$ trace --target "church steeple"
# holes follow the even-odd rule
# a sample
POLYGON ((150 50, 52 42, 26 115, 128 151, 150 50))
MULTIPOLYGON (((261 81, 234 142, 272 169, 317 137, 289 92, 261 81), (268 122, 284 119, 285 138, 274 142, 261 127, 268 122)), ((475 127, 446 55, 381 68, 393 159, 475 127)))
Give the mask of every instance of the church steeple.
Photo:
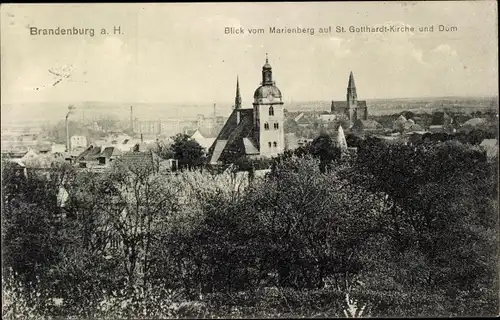
POLYGON ((357 99, 357 95, 356 88, 352 71, 350 73, 348 85, 347 90, 347 101, 349 102, 356 103, 357 99))
POLYGON ((236 92, 234 108, 236 109, 240 109, 241 107, 242 101, 240 93, 239 82, 239 77, 237 76, 236 92))
POLYGON ((268 57, 266 52, 266 60, 265 64, 262 69, 262 85, 274 85, 274 83, 272 80, 272 68, 268 61, 268 57))

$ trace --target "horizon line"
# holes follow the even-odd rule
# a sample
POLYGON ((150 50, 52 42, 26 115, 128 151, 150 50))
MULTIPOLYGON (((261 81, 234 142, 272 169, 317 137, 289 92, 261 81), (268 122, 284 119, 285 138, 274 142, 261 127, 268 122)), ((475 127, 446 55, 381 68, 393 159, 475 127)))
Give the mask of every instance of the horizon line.
MULTIPOLYGON (((64 104, 68 103, 72 104, 79 103, 109 103, 132 104, 156 104, 161 103, 183 105, 193 105, 200 104, 204 105, 222 104, 233 104, 235 101, 215 101, 211 102, 191 101, 186 102, 176 101, 151 101, 147 102, 143 101, 118 101, 96 100, 81 100, 77 101, 73 100, 74 101, 41 101, 19 102, 1 102, 1 105, 18 104, 45 104, 49 103, 64 104)), ((475 95, 458 95, 436 96, 421 96, 399 97, 370 97, 357 100, 396 100, 419 99, 438 99, 449 98, 447 99, 456 98, 498 98, 499 94, 487 95, 482 95, 479 94, 475 95)), ((282 102, 291 102, 295 103, 308 102, 328 102, 333 100, 331 99, 316 100, 287 99, 282 102)), ((334 100, 337 101, 344 101, 342 100, 334 100)))

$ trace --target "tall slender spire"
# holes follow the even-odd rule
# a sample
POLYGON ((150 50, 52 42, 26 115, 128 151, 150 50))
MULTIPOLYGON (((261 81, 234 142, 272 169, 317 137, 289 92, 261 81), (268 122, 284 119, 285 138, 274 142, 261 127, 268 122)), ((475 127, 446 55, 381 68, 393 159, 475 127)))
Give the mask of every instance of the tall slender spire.
POLYGON ((354 89, 356 88, 354 80, 353 72, 351 71, 350 73, 348 87, 350 89, 354 89))
POLYGON ((356 88, 352 71, 350 73, 348 85, 347 90, 347 101, 353 103, 351 104, 356 104, 357 100, 357 95, 356 88))
POLYGON ((240 93, 239 82, 239 77, 237 76, 236 92, 235 101, 235 106, 234 104, 235 109, 240 109, 241 107, 242 101, 240 93))

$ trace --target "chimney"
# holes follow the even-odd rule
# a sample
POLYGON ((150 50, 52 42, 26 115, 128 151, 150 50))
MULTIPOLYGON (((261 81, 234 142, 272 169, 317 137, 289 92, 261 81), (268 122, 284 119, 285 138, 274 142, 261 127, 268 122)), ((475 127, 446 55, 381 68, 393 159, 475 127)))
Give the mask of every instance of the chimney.
POLYGON ((237 109, 236 112, 236 120, 238 125, 240 122, 240 110, 237 109))
POLYGON ((130 129, 134 130, 133 129, 133 106, 130 106, 130 129))
POLYGON ((142 144, 143 142, 143 134, 141 132, 140 138, 142 144))

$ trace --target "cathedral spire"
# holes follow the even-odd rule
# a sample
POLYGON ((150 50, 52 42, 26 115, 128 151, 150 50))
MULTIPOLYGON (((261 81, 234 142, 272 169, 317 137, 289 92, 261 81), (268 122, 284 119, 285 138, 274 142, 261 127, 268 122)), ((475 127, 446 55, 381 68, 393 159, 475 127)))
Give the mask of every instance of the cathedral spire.
POLYGON ((350 73, 348 85, 347 90, 347 101, 353 103, 351 104, 356 104, 357 100, 357 95, 356 88, 352 71, 350 73))
POLYGON ((239 82, 239 77, 237 76, 236 93, 235 99, 235 103, 234 108, 236 109, 240 109, 241 107, 242 101, 240 93, 239 82))
POLYGON ((353 72, 351 71, 350 73, 348 85, 348 89, 356 89, 356 88, 354 80, 353 72))

